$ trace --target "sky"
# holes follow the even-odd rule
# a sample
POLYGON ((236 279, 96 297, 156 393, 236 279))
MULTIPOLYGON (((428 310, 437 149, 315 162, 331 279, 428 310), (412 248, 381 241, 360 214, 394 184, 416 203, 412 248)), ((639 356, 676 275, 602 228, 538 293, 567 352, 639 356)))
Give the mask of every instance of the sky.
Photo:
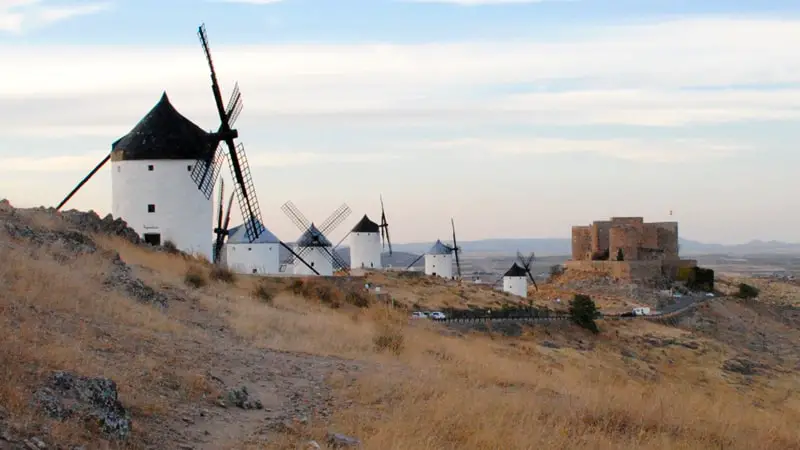
MULTIPOLYGON (((738 243, 756 239, 800 242, 800 150, 800 3, 795 0, 173 0, 110 0, 106 1, 0 0, 0 194, 17 206, 53 206, 151 109, 165 90, 180 112, 208 131, 218 127, 207 65, 195 31, 204 22, 225 99, 238 81, 245 106, 236 125, 250 162, 266 226, 283 240, 294 240, 300 233, 279 208, 289 199, 310 219, 319 223, 345 201, 354 213, 330 236, 335 242, 366 213, 377 222, 382 194, 394 242, 446 240, 454 217, 459 240, 490 238, 569 237, 571 226, 615 216, 643 216, 646 221, 678 220, 682 237, 706 242, 738 243)), ((65 206, 107 213, 111 210, 110 167, 103 169, 65 206)))

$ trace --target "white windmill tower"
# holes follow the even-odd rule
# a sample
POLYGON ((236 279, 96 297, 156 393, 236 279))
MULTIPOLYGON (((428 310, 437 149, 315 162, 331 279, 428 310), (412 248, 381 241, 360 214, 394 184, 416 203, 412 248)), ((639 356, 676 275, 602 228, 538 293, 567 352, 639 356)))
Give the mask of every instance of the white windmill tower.
POLYGON ((389 255, 392 255, 392 250, 388 227, 382 197, 381 198, 381 223, 380 225, 370 220, 366 214, 362 218, 342 239, 333 249, 335 251, 341 243, 348 237, 350 238, 350 269, 383 269, 381 254, 384 247, 388 242, 389 250, 389 255))
POLYGON ((330 215, 326 221, 318 228, 314 223, 308 221, 302 213, 296 208, 292 202, 287 202, 281 207, 284 212, 303 233, 296 242, 295 247, 288 260, 281 264, 282 269, 292 263, 294 275, 311 275, 330 276, 337 270, 347 270, 347 266, 333 251, 333 245, 324 234, 331 231, 343 221, 350 213, 350 209, 346 204, 342 205, 330 215), (304 261, 304 264, 298 264, 297 260, 304 261))
POLYGON ((425 275, 436 276, 448 279, 454 279, 453 272, 453 260, 455 255, 456 266, 458 277, 461 278, 461 272, 459 254, 461 250, 457 245, 453 219, 451 217, 451 224, 453 232, 453 246, 446 245, 439 240, 436 241, 429 251, 415 259, 405 270, 409 269, 420 259, 424 257, 425 265, 425 275))
POLYGON ((503 286, 503 291, 520 297, 527 298, 528 290, 528 280, 530 280, 538 291, 538 287, 530 271, 530 267, 535 257, 534 252, 526 259, 517 251, 517 257, 521 266, 515 261, 509 270, 502 276, 503 286))

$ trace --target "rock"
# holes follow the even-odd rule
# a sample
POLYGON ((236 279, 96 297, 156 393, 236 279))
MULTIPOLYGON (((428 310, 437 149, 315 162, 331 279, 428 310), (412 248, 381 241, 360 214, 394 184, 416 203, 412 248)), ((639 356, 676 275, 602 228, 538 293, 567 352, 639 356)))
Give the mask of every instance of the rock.
POLYGON ((227 392, 227 400, 234 405, 243 409, 263 409, 263 405, 260 400, 251 398, 246 387, 243 386, 237 389, 232 389, 227 392))
POLYGON ((305 450, 316 450, 321 449, 321 447, 316 441, 312 440, 305 443, 302 448, 305 450))
POLYGON ((547 348, 556 349, 560 348, 561 347, 557 344, 551 341, 546 340, 539 344, 543 347, 547 348))
POLYGON ((90 233, 97 233, 120 237, 134 244, 141 244, 141 239, 136 231, 126 225, 128 224, 121 218, 114 219, 110 213, 101 219, 97 213, 93 211, 83 212, 72 209, 60 213, 63 220, 79 230, 90 233))
POLYGON ((334 448, 349 448, 358 447, 362 444, 360 440, 343 434, 337 433, 333 433, 329 432, 327 436, 327 444, 334 448))
POLYGON ((743 358, 740 357, 727 360, 722 364, 722 369, 729 372, 738 373, 742 375, 754 375, 758 373, 758 369, 764 369, 768 367, 765 365, 753 362, 743 358))
POLYGON ((165 294, 154 289, 146 284, 134 275, 130 267, 115 253, 112 259, 112 267, 111 271, 104 282, 106 286, 112 287, 139 301, 163 307, 166 307, 169 299, 165 294))
POLYGON ((34 400, 49 416, 57 419, 64 420, 70 417, 77 416, 97 422, 102 430, 108 437, 122 440, 129 436, 132 425, 130 415, 118 399, 117 387, 114 381, 106 378, 89 378, 59 371, 54 373, 49 380, 48 386, 41 388, 34 393, 34 400))
POLYGON ((620 354, 624 357, 635 359, 638 359, 638 356, 632 351, 628 349, 621 349, 620 354))

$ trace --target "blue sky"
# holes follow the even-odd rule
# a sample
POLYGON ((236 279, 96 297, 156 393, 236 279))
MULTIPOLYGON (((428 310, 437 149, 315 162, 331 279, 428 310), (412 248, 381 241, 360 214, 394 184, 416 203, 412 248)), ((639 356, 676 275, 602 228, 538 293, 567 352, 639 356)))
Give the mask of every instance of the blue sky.
MULTIPOLYGON (((461 239, 500 237, 569 237, 570 226, 614 215, 642 215, 647 220, 680 220, 683 237, 730 244, 755 238, 800 241, 800 202, 797 198, 800 128, 800 4, 795 1, 582 0, 562 1, 455 1, 348 0, 220 1, 186 0, 154 1, 0 0, 0 159, 0 195, 21 206, 56 204, 108 149, 112 141, 129 131, 166 90, 177 109, 204 128, 216 128, 207 68, 194 31, 205 21, 225 96, 238 79, 246 104, 238 125, 250 158, 266 223, 279 237, 290 241, 297 232, 279 207, 290 199, 310 218, 322 220, 344 201, 355 211, 332 240, 365 212, 377 217, 379 191, 386 201, 395 241, 434 240, 447 234, 451 215, 457 222, 461 239)), ((110 174, 104 170, 72 200, 70 207, 110 211, 110 174)))

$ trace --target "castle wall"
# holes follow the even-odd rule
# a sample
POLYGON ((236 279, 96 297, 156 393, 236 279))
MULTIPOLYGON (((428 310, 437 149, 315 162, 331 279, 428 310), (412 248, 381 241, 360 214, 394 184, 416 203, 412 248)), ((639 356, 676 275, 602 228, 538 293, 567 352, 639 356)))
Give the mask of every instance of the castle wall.
POLYGON ((639 248, 642 236, 642 227, 635 225, 613 225, 610 231, 610 237, 609 256, 610 260, 616 260, 619 251, 621 248, 623 255, 625 261, 634 261, 639 259, 639 248))
POLYGON ((568 270, 572 270, 591 273, 600 276, 608 276, 619 279, 628 280, 653 280, 662 277, 662 261, 568 261, 564 264, 568 270))
POLYGON ((591 226, 591 253, 597 253, 602 252, 609 248, 610 244, 610 238, 609 234, 612 225, 612 221, 594 221, 591 226))
POLYGON ((590 260, 592 251, 592 229, 588 226, 572 226, 572 260, 590 260))
POLYGON ((678 222, 657 222, 648 224, 657 228, 657 246, 664 250, 665 259, 678 259, 679 255, 679 245, 678 222))

